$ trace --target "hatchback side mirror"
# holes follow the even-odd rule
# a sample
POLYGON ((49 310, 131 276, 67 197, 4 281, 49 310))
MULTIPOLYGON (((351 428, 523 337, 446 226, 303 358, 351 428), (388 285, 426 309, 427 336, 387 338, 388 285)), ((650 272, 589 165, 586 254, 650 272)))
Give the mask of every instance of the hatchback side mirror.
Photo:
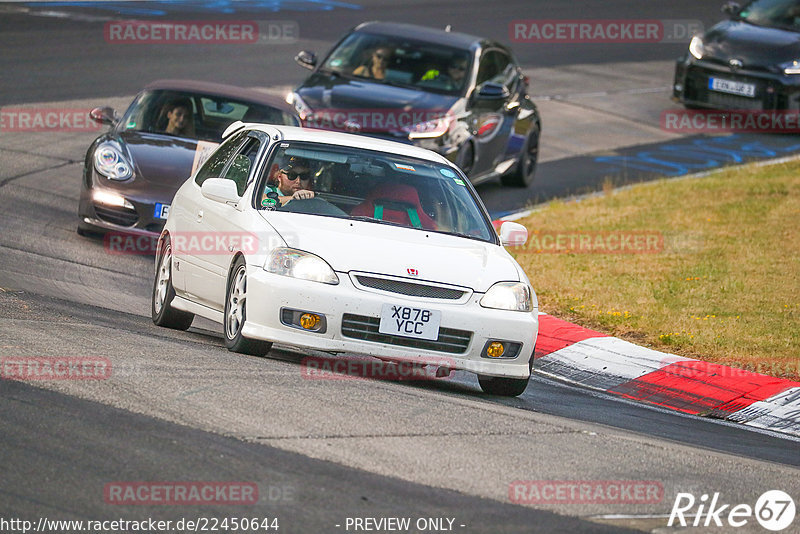
POLYGON ((235 182, 231 180, 223 178, 209 178, 202 182, 201 193, 205 198, 222 203, 230 203, 234 204, 238 203, 240 199, 235 182))
POLYGON ((527 240, 528 234, 526 227, 518 223, 511 221, 506 221, 501 224, 499 231, 500 240, 503 246, 523 246, 527 240))
POLYGON ((309 51, 303 50, 296 55, 294 59, 301 66, 307 69, 312 70, 316 67, 317 63, 317 59, 314 53, 309 51))

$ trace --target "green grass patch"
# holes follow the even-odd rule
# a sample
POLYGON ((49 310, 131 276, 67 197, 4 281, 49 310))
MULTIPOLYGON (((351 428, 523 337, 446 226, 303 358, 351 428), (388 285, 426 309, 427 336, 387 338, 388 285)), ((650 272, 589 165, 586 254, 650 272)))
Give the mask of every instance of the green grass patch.
POLYGON ((520 221, 529 231, 528 244, 509 249, 527 273, 538 295, 541 311, 660 350, 786 378, 800 379, 800 162, 770 166, 733 168, 704 178, 662 181, 575 202, 554 202, 520 221), (637 235, 652 239, 649 248, 635 248, 637 235), (626 252, 609 251, 628 236, 626 252))

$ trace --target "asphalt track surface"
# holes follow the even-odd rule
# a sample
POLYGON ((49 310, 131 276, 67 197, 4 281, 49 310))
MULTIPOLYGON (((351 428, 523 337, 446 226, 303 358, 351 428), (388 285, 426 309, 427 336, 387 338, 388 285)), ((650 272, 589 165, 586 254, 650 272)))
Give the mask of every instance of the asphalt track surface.
MULTIPOLYGON (((452 380, 415 384, 368 381, 323 383, 300 379, 301 353, 279 349, 268 359, 240 357, 224 350, 217 326, 199 320, 187 334, 155 328, 147 317, 153 258, 108 255, 100 242, 85 240, 74 233, 81 151, 72 147, 49 154, 45 144, 9 149, 0 133, 0 146, 7 151, 0 174, 0 355, 103 355, 115 363, 115 378, 106 384, 24 384, 0 380, 0 468, 0 517, 79 519, 255 515, 280 518, 281 532, 342 532, 344 517, 455 517, 463 532, 603 532, 596 516, 624 512, 635 517, 616 520, 609 532, 628 527, 650 530, 665 528, 666 519, 646 516, 667 513, 677 491, 722 491, 734 502, 752 502, 763 490, 778 488, 798 497, 798 441, 641 406, 536 377, 520 399, 498 399, 481 394, 473 377, 459 374, 452 380), (103 502, 103 484, 121 480, 246 480, 258 482, 262 498, 255 507, 123 507, 103 502), (556 480, 662 480, 666 496, 660 505, 631 507, 558 505, 533 508, 509 504, 507 485, 517 479, 556 480), (268 498, 275 487, 281 498, 268 498)), ((164 20, 258 17, 298 21, 302 37, 296 44, 265 48, 257 54, 235 47, 111 47, 102 40, 102 25, 117 13, 105 6, 24 5, 0 6, 0 105, 133 95, 145 78, 184 77, 248 85, 292 85, 305 74, 290 58, 301 47, 324 51, 344 30, 365 19, 452 24, 458 29, 507 41, 508 21, 518 18, 583 19, 663 18, 700 20, 707 26, 719 19, 718 3, 672 2, 640 2, 404 2, 360 2, 360 8, 296 11, 300 3, 269 2, 281 11, 264 12, 265 2, 242 2, 234 14, 186 4, 125 3, 126 10, 164 10, 164 20)), ((686 45, 596 45, 515 46, 524 67, 673 59, 686 45)), ((563 196, 565 179, 589 176, 569 186, 569 193, 592 189, 604 178, 589 157, 578 165, 562 160, 545 163, 539 171, 554 186, 539 188, 541 199, 563 196)), ((480 192, 494 210, 513 209, 512 195, 489 183, 480 192)), ((792 140, 769 141, 789 146, 792 140)))

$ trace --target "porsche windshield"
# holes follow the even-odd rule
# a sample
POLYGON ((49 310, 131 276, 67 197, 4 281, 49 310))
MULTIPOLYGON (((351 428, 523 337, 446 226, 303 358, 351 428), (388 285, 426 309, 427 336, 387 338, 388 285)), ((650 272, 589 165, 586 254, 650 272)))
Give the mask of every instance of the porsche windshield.
POLYGON ((258 199, 261 209, 355 219, 422 230, 448 233, 495 243, 496 233, 463 176, 448 165, 389 153, 345 147, 296 142, 281 143, 262 172, 258 199))
POLYGON ((469 75, 471 60, 470 52, 436 44, 365 33, 357 32, 348 36, 329 56, 322 68, 342 75, 368 79, 376 83, 384 83, 450 95, 459 95, 464 92, 469 75))
POLYGON ((125 132, 129 130, 220 142, 222 134, 231 123, 237 120, 285 125, 296 125, 297 121, 288 113, 265 104, 243 101, 212 95, 171 90, 155 90, 142 93, 130 107, 123 118, 122 128, 125 132))

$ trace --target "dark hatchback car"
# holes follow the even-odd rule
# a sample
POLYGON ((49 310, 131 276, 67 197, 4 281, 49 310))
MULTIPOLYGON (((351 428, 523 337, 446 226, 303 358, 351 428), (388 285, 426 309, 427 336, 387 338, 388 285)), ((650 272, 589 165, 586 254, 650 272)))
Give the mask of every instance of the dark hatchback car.
POLYGON ((369 22, 356 27, 339 41, 321 62, 309 51, 299 52, 296 62, 314 72, 287 99, 295 108, 305 126, 359 133, 417 145, 440 153, 461 167, 474 184, 498 177, 505 185, 528 186, 534 178, 538 156, 541 121, 537 108, 527 94, 528 82, 510 50, 499 43, 466 34, 405 24, 369 22))
POLYGON ((236 120, 298 126, 299 120, 283 99, 257 91, 227 85, 185 80, 162 80, 151 83, 142 90, 120 119, 112 108, 94 108, 89 115, 97 122, 110 125, 110 129, 92 143, 86 154, 79 204, 78 233, 82 235, 118 231, 129 233, 159 234, 164 226, 175 192, 221 141, 223 131, 236 120))
POLYGON ((722 10, 730 15, 730 20, 716 24, 703 35, 693 37, 685 56, 677 61, 673 90, 674 99, 691 108, 800 111, 800 0, 756 0, 741 7, 733 1, 724 5, 722 10))

